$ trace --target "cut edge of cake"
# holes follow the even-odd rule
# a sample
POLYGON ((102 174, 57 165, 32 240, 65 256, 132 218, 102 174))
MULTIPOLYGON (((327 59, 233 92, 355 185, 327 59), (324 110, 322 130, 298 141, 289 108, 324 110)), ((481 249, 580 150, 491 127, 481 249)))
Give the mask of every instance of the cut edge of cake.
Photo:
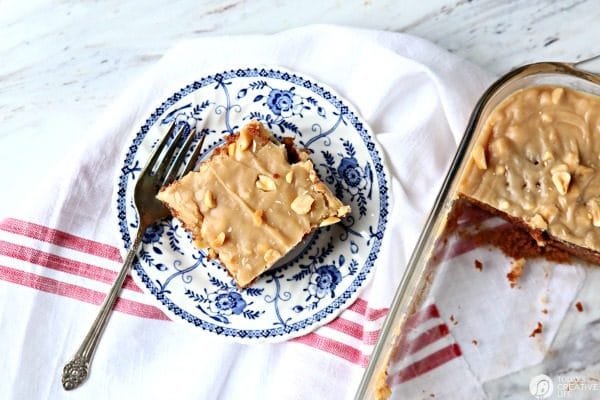
POLYGON ((463 193, 459 193, 459 198, 464 200, 481 209, 491 214, 501 218, 514 226, 518 227, 528 232, 531 237, 535 240, 540 247, 548 246, 552 246, 582 260, 596 265, 600 265, 600 253, 588 248, 582 247, 570 242, 564 241, 555 237, 546 230, 536 227, 532 224, 527 222, 523 219, 514 217, 497 208, 473 198, 463 193))

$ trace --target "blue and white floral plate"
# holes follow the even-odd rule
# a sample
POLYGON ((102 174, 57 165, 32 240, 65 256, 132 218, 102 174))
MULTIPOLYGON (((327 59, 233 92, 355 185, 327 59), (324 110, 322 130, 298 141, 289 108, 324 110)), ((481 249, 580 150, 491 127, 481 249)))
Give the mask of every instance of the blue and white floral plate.
POLYGON ((193 247, 190 237, 176 219, 168 219, 147 231, 132 272, 135 282, 156 299, 157 304, 174 320, 182 319, 204 330, 242 342, 281 341, 305 334, 330 321, 355 300, 373 270, 373 265, 378 256, 387 221, 389 196, 388 179, 381 152, 368 127, 349 104, 331 89, 302 75, 281 69, 268 69, 259 67, 225 71, 204 77, 176 92, 151 114, 132 139, 126 153, 116 188, 117 222, 124 249, 128 249, 138 226, 137 214, 132 202, 133 188, 140 171, 156 143, 173 121, 186 127, 188 132, 192 126, 207 134, 201 158, 205 157, 229 135, 251 119, 260 120, 278 136, 293 136, 297 145, 310 149, 312 159, 319 175, 341 199, 352 207, 352 214, 341 223, 321 229, 310 238, 289 262, 266 273, 247 289, 239 290, 223 268, 216 262, 207 260, 205 253, 193 247))

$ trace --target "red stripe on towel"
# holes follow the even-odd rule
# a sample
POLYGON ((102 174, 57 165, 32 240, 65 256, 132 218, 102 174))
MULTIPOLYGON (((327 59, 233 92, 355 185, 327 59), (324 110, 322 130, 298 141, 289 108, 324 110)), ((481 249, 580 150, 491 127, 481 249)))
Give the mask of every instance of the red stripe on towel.
POLYGON ((427 356, 420 360, 415 362, 389 377, 387 382, 391 385, 396 385, 408 381, 426 373, 452 360, 453 359, 462 355, 461 349, 458 344, 454 343, 443 348, 427 356))
POLYGON ((63 247, 86 253, 118 262, 122 262, 119 251, 116 247, 81 237, 62 231, 50 228, 37 224, 11 218, 8 218, 0 222, 0 229, 10 233, 17 234, 63 247))
POLYGON ((359 298, 352 304, 348 308, 348 309, 365 316, 368 320, 373 321, 378 319, 386 315, 389 309, 387 308, 376 309, 368 307, 368 302, 364 300, 359 298))
POLYGON ((349 345, 336 340, 321 336, 313 332, 292 340, 294 342, 302 343, 312 347, 329 353, 361 366, 364 367, 368 364, 369 356, 364 354, 359 350, 349 345))
MULTIPOLYGON (((46 292, 72 298, 92 304, 100 305, 105 298, 105 294, 100 292, 75 285, 58 281, 58 280, 11 268, 0 265, 0 279, 17 284, 46 292)), ((156 307, 123 298, 118 298, 114 306, 114 310, 140 317, 163 320, 168 320, 168 317, 156 307)))
MULTIPOLYGON (((52 269, 110 284, 115 280, 118 273, 115 271, 80 262, 31 248, 3 241, 0 241, 0 254, 9 257, 52 269)), ((123 287, 130 290, 141 293, 141 291, 135 284, 129 275, 127 276, 124 283, 123 287)))
POLYGON ((380 334, 380 330, 372 331, 365 331, 364 326, 361 324, 339 317, 334 320, 325 326, 360 340, 367 345, 371 345, 375 344, 380 334))
POLYGON ((395 345, 393 353, 391 357, 391 362, 398 362, 408 355, 415 353, 449 334, 449 329, 447 325, 442 323, 427 330, 411 340, 406 340, 406 335, 402 336, 400 341, 395 345))

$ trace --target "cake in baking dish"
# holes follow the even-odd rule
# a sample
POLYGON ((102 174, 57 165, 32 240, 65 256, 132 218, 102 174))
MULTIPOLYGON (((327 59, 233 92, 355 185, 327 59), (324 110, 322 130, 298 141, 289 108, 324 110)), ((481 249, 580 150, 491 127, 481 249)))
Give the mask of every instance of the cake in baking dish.
POLYGON ((541 86, 523 89, 511 95, 492 112, 476 142, 459 185, 459 195, 482 208, 501 216, 513 223, 527 229, 540 246, 550 245, 570 254, 596 264, 600 263, 600 98, 582 92, 560 87, 541 86))
POLYGON ((307 152, 294 147, 292 140, 285 140, 285 144, 278 142, 260 122, 250 121, 236 134, 228 137, 225 144, 214 150, 209 159, 201 163, 199 169, 188 174, 181 179, 161 189, 157 196, 171 211, 172 215, 180 220, 185 229, 191 232, 196 247, 209 248, 209 253, 220 261, 241 288, 246 287, 290 251, 306 236, 317 228, 336 223, 350 213, 350 207, 342 203, 318 177, 307 152))
MULTIPOLYGON (((561 87, 551 86, 539 86, 520 90, 511 95, 492 111, 475 140, 458 183, 458 190, 438 243, 441 247, 447 242, 443 234, 456 233, 478 245, 494 245, 515 260, 508 276, 512 287, 521 275, 525 258, 544 257, 551 261, 566 262, 572 256, 600 265, 600 97, 561 87), (474 212, 482 214, 474 220, 499 216, 510 222, 497 227, 497 232, 487 230, 482 238, 476 226, 465 226, 462 233, 458 228, 457 218, 474 212)), ((392 397, 396 379, 391 354, 401 349, 406 326, 399 326, 397 336, 384 364, 377 372, 373 395, 378 400, 392 397)))

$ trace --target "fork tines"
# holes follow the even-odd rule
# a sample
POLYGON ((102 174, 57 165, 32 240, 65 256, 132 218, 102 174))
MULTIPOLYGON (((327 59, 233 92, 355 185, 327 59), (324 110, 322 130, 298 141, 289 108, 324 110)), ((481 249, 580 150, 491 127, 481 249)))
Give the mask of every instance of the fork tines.
POLYGON ((146 168, 157 168, 153 171, 149 171, 163 186, 167 185, 176 179, 190 172, 194 167, 200 154, 206 134, 202 133, 197 144, 186 163, 186 157, 196 138, 196 129, 193 127, 181 145, 180 143, 186 129, 186 125, 181 125, 175 135, 173 136, 176 127, 176 123, 172 123, 167 132, 156 147, 152 156, 148 162, 146 168), (182 172, 179 173, 183 165, 185 165, 182 172))

